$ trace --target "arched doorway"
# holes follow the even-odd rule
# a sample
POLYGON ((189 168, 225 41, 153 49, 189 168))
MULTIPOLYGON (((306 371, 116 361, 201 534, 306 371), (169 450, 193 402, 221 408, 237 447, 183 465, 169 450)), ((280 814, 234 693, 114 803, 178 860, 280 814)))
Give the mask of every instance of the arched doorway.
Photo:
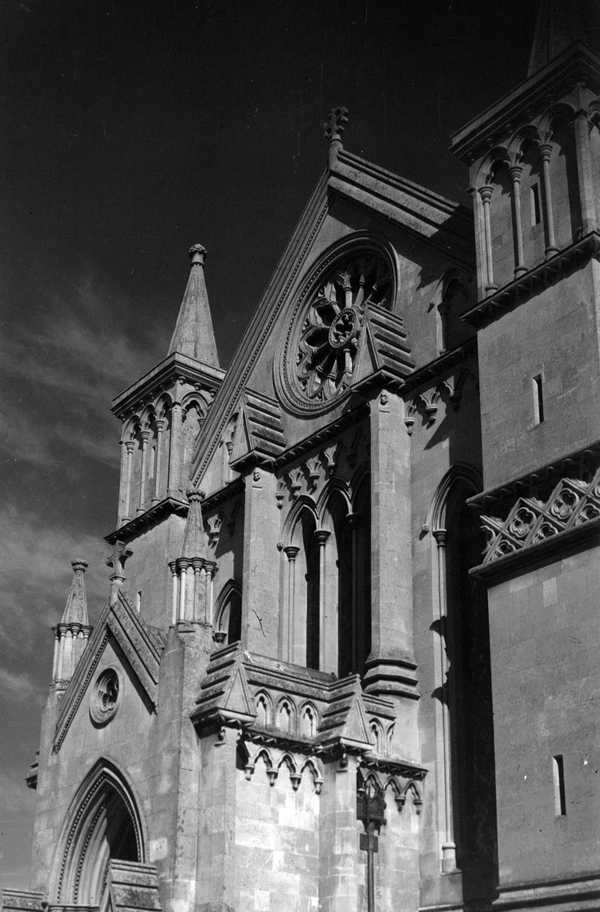
POLYGON ((106 890, 108 869, 111 859, 139 862, 144 860, 144 852, 141 823, 131 791, 124 778, 113 764, 103 759, 97 763, 87 776, 72 802, 60 847, 56 889, 56 901, 61 904, 105 907, 106 901, 106 890))

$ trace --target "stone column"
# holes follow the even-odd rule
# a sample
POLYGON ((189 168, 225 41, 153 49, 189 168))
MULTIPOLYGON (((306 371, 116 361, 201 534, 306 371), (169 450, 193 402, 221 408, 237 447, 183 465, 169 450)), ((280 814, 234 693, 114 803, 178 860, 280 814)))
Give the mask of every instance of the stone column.
POLYGON ((174 401, 171 408, 171 422, 169 456, 168 479, 168 496, 181 499, 181 452, 183 444, 182 437, 182 404, 178 401, 174 401))
POLYGON ((596 228, 596 219, 593 182, 592 159, 588 114, 584 108, 580 108, 575 115, 575 142, 582 224, 581 229, 583 236, 596 228))
POLYGON ((337 623, 331 628, 331 619, 327 614, 327 555, 326 550, 327 542, 330 536, 330 531, 323 529, 319 529, 314 532, 319 551, 318 561, 319 565, 319 616, 317 633, 319 648, 319 670, 337 673, 337 664, 334 660, 337 643, 337 623), (332 643, 332 636, 336 638, 332 643))
POLYGON ((299 552, 299 547, 290 545, 283 549, 288 561, 287 566, 287 576, 286 609, 283 616, 282 635, 282 656, 287 662, 294 662, 295 607, 295 588, 296 558, 299 552))
POLYGON ((360 516, 355 513, 347 515, 347 521, 350 527, 351 531, 352 583, 351 628, 351 647, 352 667, 353 671, 360 673, 360 662, 358 646, 359 625, 358 606, 358 596, 360 589, 360 569, 358 565, 358 531, 360 523, 360 516))
POLYGON ((417 698, 413 641, 412 557, 410 436, 400 432, 404 426, 404 404, 398 395, 383 389, 370 403, 371 469, 371 653, 367 661, 366 688, 369 692, 406 697, 412 700, 417 698))
POLYGON ((486 274, 485 291, 493 291, 497 287, 494 282, 492 244, 490 210, 491 201, 493 190, 493 186, 484 186, 479 189, 479 194, 482 202, 483 212, 484 243, 486 270, 486 274))
POLYGON ((140 487, 139 502, 137 512, 139 513, 143 512, 146 499, 147 471, 148 449, 148 442, 152 434, 151 428, 145 428, 141 431, 142 447, 140 479, 140 487))
POLYGON ((522 167, 518 165, 510 167, 510 173, 512 181, 512 193, 513 219, 515 243, 515 277, 522 275, 527 270, 524 264, 523 239, 521 207, 520 182, 522 167))
POLYGON ((160 501, 160 490, 162 481, 161 472, 161 456, 163 444, 163 438, 166 425, 166 419, 160 417, 156 422, 157 433, 156 440, 155 473, 154 482, 154 491, 152 499, 153 503, 160 501))
POLYGON ((178 620, 183 621, 187 619, 186 606, 187 608, 187 598, 186 594, 187 586, 187 571, 189 563, 185 558, 178 559, 179 583, 179 601, 178 620))
POLYGON ((277 656, 279 619, 278 614, 278 573, 277 548, 279 529, 279 515, 276 504, 276 482, 274 474, 262 468, 255 468, 245 477, 242 608, 242 640, 248 650, 275 657, 277 656))
POLYGON ((442 872, 448 873, 456 870, 456 848, 454 834, 452 775, 451 711, 448 674, 449 670, 449 654, 451 654, 450 629, 447 613, 447 592, 446 551, 447 533, 445 529, 437 529, 432 532, 437 545, 437 616, 433 619, 437 632, 434 652, 435 688, 438 698, 436 706, 436 744, 438 779, 437 793, 439 797, 438 809, 440 816, 441 860, 442 872))
POLYGON ((475 227, 475 232, 477 279, 477 299, 484 298, 488 275, 487 270, 487 258, 483 212, 481 198, 480 194, 476 188, 471 187, 469 192, 473 200, 473 204, 475 227))
POLYGON ((178 579, 176 567, 176 561, 170 561, 169 566, 172 576, 172 590, 171 613, 171 622, 173 625, 177 623, 178 603, 178 579))
POLYGON ((544 200, 544 206, 546 230, 546 245, 545 254, 547 258, 558 252, 558 247, 556 246, 554 220, 552 194, 550 176, 550 163, 552 152, 552 147, 551 143, 545 143, 540 146, 540 153, 542 165, 542 173, 544 200))
POLYGON ((129 461, 128 450, 128 446, 129 441, 121 440, 120 445, 120 473, 119 496, 118 517, 117 524, 121 525, 127 517, 129 490, 129 478, 128 465, 129 461))

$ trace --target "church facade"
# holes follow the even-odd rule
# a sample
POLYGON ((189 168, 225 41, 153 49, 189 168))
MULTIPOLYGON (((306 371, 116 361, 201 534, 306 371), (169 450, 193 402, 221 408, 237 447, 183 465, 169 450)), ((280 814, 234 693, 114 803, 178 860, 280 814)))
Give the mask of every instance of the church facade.
POLYGON ((541 4, 526 80, 454 135, 453 149, 469 169, 472 211, 350 153, 342 144, 347 111, 336 107, 327 121, 328 162, 227 372, 219 366, 207 294, 205 248, 193 246, 189 276, 167 357, 113 401, 122 429, 117 524, 110 536, 110 596, 93 629, 88 622, 84 560, 73 561, 73 583, 55 636, 53 675, 43 717, 38 759, 26 779, 37 792, 31 883, 22 891, 4 890, 3 910, 202 912, 449 912, 453 910, 597 909, 600 904, 600 687, 599 644, 600 414, 593 404, 600 387, 600 59, 587 44, 588 4, 541 4))

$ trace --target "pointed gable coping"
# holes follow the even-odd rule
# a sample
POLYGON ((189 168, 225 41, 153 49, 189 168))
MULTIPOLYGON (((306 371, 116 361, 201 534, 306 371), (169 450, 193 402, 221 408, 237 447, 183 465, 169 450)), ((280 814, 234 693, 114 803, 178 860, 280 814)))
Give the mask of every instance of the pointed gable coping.
POLYGON ((362 337, 357 361, 356 376, 353 386, 359 386, 363 383, 373 382, 376 376, 384 381, 388 379, 394 381, 403 380, 414 371, 414 363, 408 342, 404 324, 402 317, 375 305, 369 305, 366 312, 365 327, 362 337))
POLYGON ((210 410, 204 425, 198 449, 193 460, 192 478, 195 485, 201 480, 218 448, 222 434, 233 413, 256 362, 263 352, 266 340, 287 299, 290 291, 305 266, 315 238, 327 214, 327 170, 319 180, 263 295, 210 410))
POLYGON ((338 155, 337 162, 328 183, 330 189, 389 218, 396 224, 409 230, 421 238, 438 246, 446 253, 466 264, 471 264, 474 259, 474 232, 472 215, 466 207, 355 155, 343 149, 338 155))
POLYGON ((333 685, 331 689, 329 705, 323 714, 319 731, 321 745, 326 746, 330 743, 340 741, 344 744, 353 748, 368 749, 372 746, 367 724, 360 679, 359 675, 353 675, 333 685))
POLYGON ((53 751, 58 752, 89 687, 108 641, 115 640, 153 709, 156 708, 160 658, 159 640, 155 631, 151 633, 123 594, 119 592, 118 598, 114 605, 107 604, 62 699, 54 737, 53 751))
POLYGON ((245 462, 249 460, 264 464, 270 463, 284 451, 286 444, 279 403, 272 398, 246 388, 242 395, 239 406, 239 418, 240 434, 235 441, 232 466, 239 471, 245 462), (236 445, 242 448, 240 452, 236 453, 236 445), (240 439, 243 433, 244 440, 240 439))
POLYGON ((215 720, 228 719, 249 722, 254 720, 256 716, 254 701, 249 689, 244 664, 245 655, 239 642, 225 647, 213 653, 205 676, 201 685, 201 693, 196 708, 192 714, 192 718, 195 723, 205 723, 215 720))
POLYGON ((112 401, 111 410, 116 417, 120 418, 125 416, 141 401, 154 395, 161 390, 168 387, 176 377, 180 377, 193 383, 197 383, 210 390, 217 390, 226 373, 222 368, 207 365, 189 356, 175 352, 164 358, 161 362, 116 396, 112 401))

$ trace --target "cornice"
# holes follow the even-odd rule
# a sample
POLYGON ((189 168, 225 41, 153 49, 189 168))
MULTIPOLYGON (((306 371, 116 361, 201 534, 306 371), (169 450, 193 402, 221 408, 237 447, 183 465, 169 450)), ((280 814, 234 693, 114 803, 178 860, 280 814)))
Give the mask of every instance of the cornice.
POLYGON ((342 149, 339 154, 335 168, 330 174, 328 185, 330 191, 342 196, 350 198, 386 217, 406 229, 425 242, 442 249, 450 258, 463 265, 472 266, 474 259, 474 234, 472 214, 466 207, 433 192, 342 149))
POLYGON ((518 476, 514 477, 499 485, 492 488, 488 488, 467 500, 467 504, 475 509, 488 511, 498 504, 513 500, 517 497, 524 494, 530 494, 542 486, 549 487, 556 483, 561 477, 575 470, 580 477, 583 473, 582 469, 589 473, 593 472, 598 464, 598 457, 600 453, 600 439, 585 446, 561 455, 555 459, 518 476))
POLYGON ((186 516, 188 511, 188 502, 170 497, 167 497, 153 505, 143 513, 135 517, 105 536, 105 541, 112 545, 118 540, 125 542, 129 542, 171 514, 175 513, 180 516, 186 516))
POLYGON ((600 87, 600 60, 586 45, 579 42, 574 44, 558 57, 466 124, 455 133, 451 141, 451 150, 460 158, 468 163, 485 153, 519 121, 531 109, 547 108, 558 97, 562 97, 575 84, 582 81, 594 88, 600 87))
MULTIPOLYGON (((273 470, 279 470, 290 462, 337 436, 344 429, 360 422, 368 416, 368 406, 364 401, 357 406, 346 410, 326 425, 286 449, 273 463, 273 470)), ((353 387, 354 392, 358 388, 353 387)))
POLYGON ((175 379, 183 379, 195 384, 200 384, 206 389, 213 391, 217 390, 221 384, 226 373, 223 369, 205 364, 191 357, 176 352, 169 355, 137 381, 128 387, 114 398, 110 410, 118 417, 124 417, 141 399, 153 395, 158 391, 171 385, 175 379))
POLYGON ((600 232, 592 231, 546 260, 530 269, 522 275, 485 298, 461 316, 461 320, 469 323, 479 329, 484 327, 506 312, 517 306, 535 293, 539 293, 583 261, 600 254, 600 232))
POLYGON ((477 343, 475 337, 458 346, 446 352, 429 362, 414 370, 405 378, 401 388, 402 395, 410 394, 417 389, 443 377, 456 366, 472 359, 477 354, 477 343))

